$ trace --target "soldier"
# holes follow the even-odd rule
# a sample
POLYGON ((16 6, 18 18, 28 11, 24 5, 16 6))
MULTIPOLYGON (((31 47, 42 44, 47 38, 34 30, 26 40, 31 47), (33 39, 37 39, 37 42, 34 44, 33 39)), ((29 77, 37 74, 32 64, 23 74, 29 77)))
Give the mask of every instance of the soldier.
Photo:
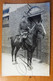
POLYGON ((27 18, 24 16, 22 19, 21 23, 20 21, 19 30, 20 37, 20 41, 25 47, 25 41, 27 38, 29 31, 27 18))
POLYGON ((22 20, 19 26, 20 27, 19 31, 20 35, 20 42, 22 42, 24 46, 25 42, 26 43, 32 46, 32 35, 33 31, 32 33, 32 28, 33 24, 32 26, 33 22, 34 21, 30 21, 27 17, 24 16, 22 19, 22 20), (27 42, 26 40, 27 38, 27 42))

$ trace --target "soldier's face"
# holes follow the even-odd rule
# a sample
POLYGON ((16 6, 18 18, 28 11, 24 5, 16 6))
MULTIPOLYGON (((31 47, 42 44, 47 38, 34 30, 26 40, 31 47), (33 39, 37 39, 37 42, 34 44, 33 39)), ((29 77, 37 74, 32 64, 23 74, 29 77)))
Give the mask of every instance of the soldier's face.
POLYGON ((38 25, 41 25, 42 22, 40 20, 39 22, 37 21, 34 22, 38 25))

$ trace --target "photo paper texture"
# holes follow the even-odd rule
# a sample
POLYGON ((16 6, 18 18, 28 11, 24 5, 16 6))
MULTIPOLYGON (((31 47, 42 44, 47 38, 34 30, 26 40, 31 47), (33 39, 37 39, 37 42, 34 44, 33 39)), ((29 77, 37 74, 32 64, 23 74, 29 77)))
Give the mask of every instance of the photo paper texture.
POLYGON ((3 18, 2 33, 2 76, 49 76, 50 74, 50 3, 48 2, 46 3, 40 3, 26 4, 28 3, 24 4, 3 4, 3 18))

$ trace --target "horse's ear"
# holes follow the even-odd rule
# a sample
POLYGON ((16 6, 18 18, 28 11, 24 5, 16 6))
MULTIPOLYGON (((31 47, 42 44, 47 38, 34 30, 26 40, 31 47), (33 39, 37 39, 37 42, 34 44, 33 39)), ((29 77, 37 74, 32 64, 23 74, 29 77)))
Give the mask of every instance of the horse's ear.
POLYGON ((9 36, 8 39, 9 41, 9 36))
POLYGON ((10 37, 8 37, 8 40, 12 38, 10 37))
POLYGON ((8 37, 8 41, 10 39, 12 39, 12 37, 8 37))

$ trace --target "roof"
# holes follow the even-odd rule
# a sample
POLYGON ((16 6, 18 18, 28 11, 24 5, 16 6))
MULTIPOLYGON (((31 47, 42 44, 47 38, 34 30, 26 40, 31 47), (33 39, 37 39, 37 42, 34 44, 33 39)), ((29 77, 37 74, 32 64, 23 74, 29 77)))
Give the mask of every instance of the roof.
POLYGON ((27 13, 27 16, 30 17, 31 17, 42 14, 44 10, 37 6, 32 6, 34 7, 31 7, 27 13))

